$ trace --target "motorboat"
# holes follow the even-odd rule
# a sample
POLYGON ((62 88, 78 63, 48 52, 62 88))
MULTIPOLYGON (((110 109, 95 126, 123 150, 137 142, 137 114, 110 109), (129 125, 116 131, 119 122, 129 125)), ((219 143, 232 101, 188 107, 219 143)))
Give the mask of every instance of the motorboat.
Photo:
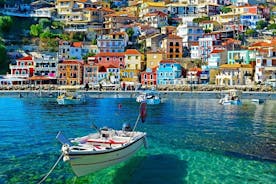
POLYGON ((79 93, 76 88, 65 88, 64 90, 60 90, 58 94, 58 96, 56 100, 59 105, 69 105, 80 104, 84 104, 86 101, 85 95, 83 94, 79 94, 79 93))
POLYGON ((71 139, 67 139, 61 132, 58 133, 57 138, 62 144, 62 148, 63 160, 70 163, 72 169, 77 176, 83 176, 119 163, 128 159, 143 146, 146 146, 146 133, 144 132, 135 131, 136 125, 140 118, 143 122, 146 115, 146 107, 144 102, 140 105, 141 109, 133 130, 129 124, 123 126, 122 130, 116 130, 111 128, 105 127, 98 129, 95 125, 97 132, 87 135, 71 139))
POLYGON ((222 97, 219 101, 219 104, 224 105, 241 105, 242 103, 240 99, 242 92, 238 90, 233 89, 231 90, 227 90, 229 91, 222 92, 222 97))
POLYGON ((265 99, 251 99, 251 101, 252 103, 261 104, 265 103, 265 99))
POLYGON ((147 90, 140 92, 140 93, 136 98, 136 102, 142 103, 140 102, 146 102, 146 104, 152 105, 156 104, 160 104, 161 102, 161 98, 159 92, 154 90, 147 90))

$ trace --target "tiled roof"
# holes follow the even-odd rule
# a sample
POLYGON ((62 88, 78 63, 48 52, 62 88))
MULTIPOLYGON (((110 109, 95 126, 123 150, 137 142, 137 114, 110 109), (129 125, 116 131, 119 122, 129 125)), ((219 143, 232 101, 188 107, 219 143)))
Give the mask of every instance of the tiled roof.
POLYGON ((125 53, 127 55, 141 55, 141 54, 138 50, 134 49, 127 49, 125 53))
POLYGON ((170 39, 181 39, 183 38, 177 35, 171 34, 167 37, 170 39))
POLYGON ((28 56, 23 57, 17 60, 23 60, 28 61, 32 60, 32 56, 28 55, 28 56))
POLYGON ((220 49, 215 49, 209 54, 214 54, 224 52, 226 50, 220 49))
POLYGON ((113 65, 109 65, 109 66, 105 68, 117 68, 117 67, 113 65))
POLYGON ((33 76, 27 79, 35 81, 38 80, 50 80, 49 77, 43 76, 33 76))
POLYGON ((125 53, 123 52, 103 52, 96 54, 95 58, 96 57, 124 57, 125 55, 125 53))
POLYGON ((193 71, 200 72, 203 70, 200 68, 190 68, 189 71, 193 71))
POLYGON ((65 60, 60 64, 82 64, 82 61, 74 60, 65 60))
POLYGON ((148 13, 144 16, 156 16, 165 17, 168 15, 160 11, 155 11, 157 12, 148 13))
POLYGON ((199 42, 193 42, 192 41, 191 46, 199 46, 199 42))
POLYGON ((82 47, 83 45, 83 43, 81 42, 73 42, 72 45, 74 47, 82 47))

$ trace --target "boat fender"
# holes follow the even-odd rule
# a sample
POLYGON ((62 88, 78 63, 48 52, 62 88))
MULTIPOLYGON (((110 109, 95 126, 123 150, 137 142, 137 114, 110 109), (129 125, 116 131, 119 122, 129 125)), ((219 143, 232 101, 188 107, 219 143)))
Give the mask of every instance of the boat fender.
POLYGON ((62 147, 62 151, 64 155, 68 154, 69 152, 69 145, 68 144, 64 144, 62 147))

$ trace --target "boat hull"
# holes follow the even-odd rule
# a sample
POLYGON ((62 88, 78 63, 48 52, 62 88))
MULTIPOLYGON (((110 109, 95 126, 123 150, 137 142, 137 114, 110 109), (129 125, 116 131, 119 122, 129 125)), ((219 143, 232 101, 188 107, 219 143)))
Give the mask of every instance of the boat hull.
POLYGON ((81 104, 85 103, 85 99, 80 98, 82 99, 72 99, 60 98, 62 99, 57 99, 57 103, 60 105, 68 105, 81 104))
POLYGON ((147 99, 146 102, 148 105, 160 104, 161 102, 160 98, 155 98, 157 99, 147 99))
POLYGON ((109 151, 97 152, 92 154, 86 153, 88 154, 70 154, 70 152, 67 156, 69 157, 69 161, 74 172, 77 176, 82 176, 108 167, 114 165, 118 163, 126 160, 129 158, 136 152, 144 145, 145 145, 145 137, 142 137, 137 140, 118 149, 116 149, 109 151))

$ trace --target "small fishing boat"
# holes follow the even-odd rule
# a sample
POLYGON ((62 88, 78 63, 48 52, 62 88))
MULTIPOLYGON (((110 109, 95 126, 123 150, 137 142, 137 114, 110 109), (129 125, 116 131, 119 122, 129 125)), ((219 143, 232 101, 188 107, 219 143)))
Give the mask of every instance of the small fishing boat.
POLYGON ((67 139, 59 132, 56 138, 63 144, 62 147, 63 160, 69 162, 74 172, 77 176, 82 176, 108 167, 118 163, 124 161, 129 158, 143 146, 146 146, 146 132, 141 132, 135 131, 136 125, 140 118, 143 122, 146 115, 146 104, 142 103, 140 106, 140 112, 134 127, 132 131, 130 125, 124 125, 122 130, 116 130, 106 127, 99 129, 95 126, 93 127, 98 130, 96 133, 92 133, 88 135, 82 137, 78 137, 73 139, 67 139))
POLYGON ((251 99, 251 101, 252 103, 261 104, 265 103, 265 99, 251 99))
POLYGON ((155 90, 147 90, 140 92, 140 93, 136 98, 136 102, 142 103, 140 102, 146 102, 146 104, 152 105, 156 104, 160 104, 161 102, 161 98, 159 92, 155 90))
POLYGON ((59 105, 69 105, 80 104, 84 104, 86 101, 85 96, 78 93, 77 88, 73 87, 64 87, 59 89, 62 89, 59 92, 58 96, 56 100, 59 105))
POLYGON ((222 97, 219 101, 219 104, 224 105, 241 105, 242 103, 240 99, 242 92, 238 90, 232 89, 227 91, 222 92, 222 97))

